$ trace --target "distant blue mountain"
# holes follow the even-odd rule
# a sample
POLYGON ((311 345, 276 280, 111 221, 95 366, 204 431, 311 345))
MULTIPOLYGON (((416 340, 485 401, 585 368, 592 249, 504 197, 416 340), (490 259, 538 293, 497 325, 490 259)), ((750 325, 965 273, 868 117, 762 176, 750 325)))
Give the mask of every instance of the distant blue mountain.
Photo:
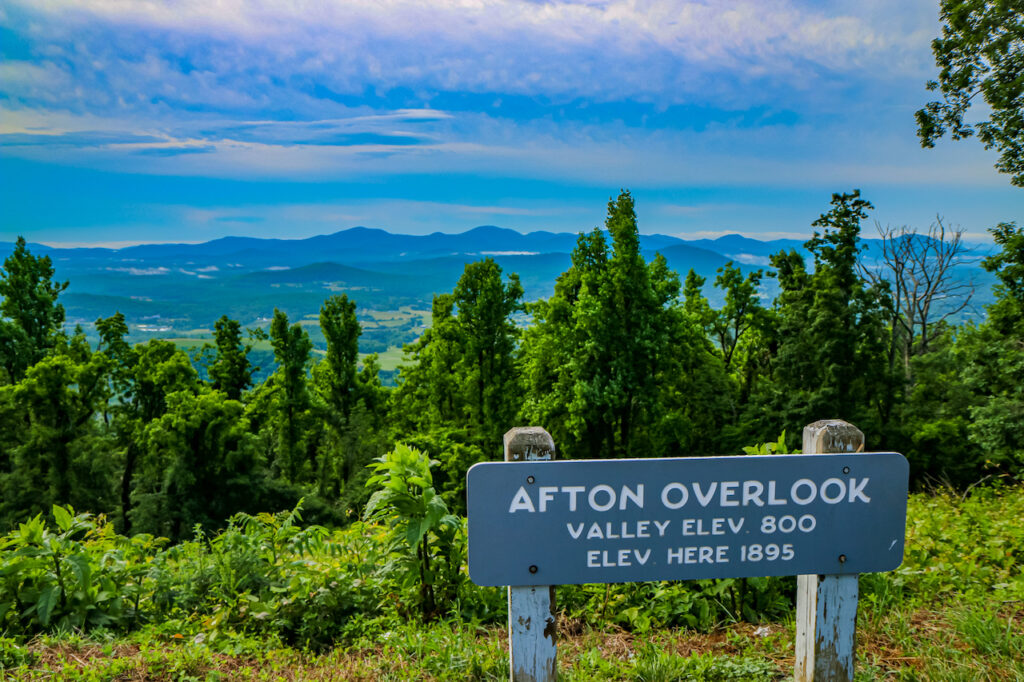
MULTIPOLYGON (((304 239, 222 238, 199 244, 149 244, 116 249, 92 248, 55 248, 33 243, 29 247, 34 253, 51 255, 58 277, 72 282, 63 298, 70 322, 86 324, 120 310, 135 327, 152 328, 155 320, 181 334, 211 327, 214 320, 225 313, 246 325, 263 324, 276 307, 296 317, 314 318, 323 300, 335 293, 347 293, 364 310, 396 310, 402 306, 428 311, 433 294, 452 291, 466 264, 490 256, 508 273, 517 272, 529 300, 551 296, 557 277, 568 268, 578 234, 537 231, 525 234, 496 226, 480 226, 459 234, 402 235, 362 226, 304 239)), ((660 252, 682 279, 691 268, 709 281, 704 292, 717 304, 720 293, 712 286, 717 270, 732 260, 746 271, 768 267, 770 255, 792 249, 807 255, 801 240, 785 239, 762 241, 735 234, 692 241, 657 234, 640 236, 641 248, 648 260, 660 252)), ((877 263, 881 256, 880 240, 864 240, 866 260, 877 263)), ((961 278, 977 276, 981 268, 966 265, 956 273, 961 278)), ((980 294, 988 292, 984 273, 978 278, 980 294)), ((765 279, 766 294, 773 295, 774 280, 765 279)), ((0 250, 10 251, 14 244, 0 244, 0 250)), ((976 257, 986 256, 991 249, 984 249, 976 257)))

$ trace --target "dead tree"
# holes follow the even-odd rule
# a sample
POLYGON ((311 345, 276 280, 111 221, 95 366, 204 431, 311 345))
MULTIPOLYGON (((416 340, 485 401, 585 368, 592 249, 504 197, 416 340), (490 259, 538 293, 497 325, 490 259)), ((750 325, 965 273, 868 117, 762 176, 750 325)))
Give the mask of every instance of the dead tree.
POLYGON ((876 224, 882 243, 882 257, 876 268, 860 263, 862 274, 873 283, 887 282, 890 288, 893 338, 890 354, 890 365, 894 364, 898 354, 903 363, 906 376, 910 380, 910 361, 913 356, 927 353, 931 344, 943 331, 945 322, 968 307, 974 292, 974 281, 957 278, 954 269, 966 262, 971 249, 963 243, 963 228, 948 228, 938 216, 923 235, 914 227, 903 226, 896 228, 876 224))

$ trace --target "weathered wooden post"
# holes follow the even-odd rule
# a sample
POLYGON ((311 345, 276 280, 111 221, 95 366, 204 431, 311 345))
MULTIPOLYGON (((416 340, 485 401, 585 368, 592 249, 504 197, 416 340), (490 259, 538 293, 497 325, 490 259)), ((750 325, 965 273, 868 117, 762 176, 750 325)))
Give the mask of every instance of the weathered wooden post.
MULTIPOLYGON (((797 576, 796 651, 794 682, 851 682, 854 678, 855 651, 854 646, 856 617, 858 605, 858 574, 840 575, 801 575, 797 576)), ((841 420, 820 420, 803 428, 803 454, 851 453, 864 451, 864 434, 853 425, 841 420)), ((845 563, 847 556, 841 555, 836 558, 839 564, 845 563)))
MULTIPOLYGON (((510 655, 510 678, 512 682, 556 682, 556 626, 554 586, 509 586, 508 591, 509 643, 510 655)), ((542 427, 515 427, 504 434, 504 456, 506 462, 549 461, 555 459, 555 447, 551 435, 542 427)), ((536 573, 538 568, 532 565, 529 572, 536 573)))

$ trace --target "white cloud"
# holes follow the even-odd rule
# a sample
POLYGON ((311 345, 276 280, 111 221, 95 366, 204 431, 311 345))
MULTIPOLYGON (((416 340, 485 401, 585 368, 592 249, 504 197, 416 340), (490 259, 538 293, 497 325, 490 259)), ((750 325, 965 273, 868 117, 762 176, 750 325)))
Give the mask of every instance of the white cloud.
MULTIPOLYGON (((256 111, 276 100, 272 93, 290 89, 308 97, 314 86, 325 90, 314 98, 405 88, 430 92, 500 93, 607 101, 637 98, 665 103, 773 101, 773 94, 750 83, 782 82, 795 92, 832 87, 833 78, 816 71, 851 74, 870 68, 875 79, 910 73, 917 79, 930 64, 926 36, 919 25, 900 23, 901 8, 753 0, 614 0, 602 3, 455 0, 425 4, 416 0, 353 0, 311 3, 298 0, 182 0, 174 3, 139 0, 13 0, 20 14, 41 18, 22 27, 36 42, 57 46, 65 72, 73 72, 79 83, 106 90, 111 105, 132 107, 132 97, 256 111)), ((64 97, 87 100, 88 93, 65 92, 64 97)))

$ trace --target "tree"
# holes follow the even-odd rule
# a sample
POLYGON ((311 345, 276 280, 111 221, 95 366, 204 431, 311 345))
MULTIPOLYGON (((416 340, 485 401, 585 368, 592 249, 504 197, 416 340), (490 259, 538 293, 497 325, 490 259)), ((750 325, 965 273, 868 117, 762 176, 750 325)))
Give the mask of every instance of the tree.
POLYGON ((962 241, 963 229, 954 229, 949 234, 940 217, 922 235, 915 228, 904 226, 897 228, 877 226, 882 246, 881 268, 870 267, 861 262, 861 274, 876 284, 888 283, 890 290, 892 341, 890 348, 890 368, 899 354, 908 381, 911 377, 910 357, 927 353, 933 342, 944 332, 946 321, 962 311, 969 305, 974 290, 973 283, 957 277, 956 268, 964 264, 964 256, 969 250, 962 241))
POLYGON ((916 113, 919 137, 923 147, 933 147, 936 140, 949 133, 954 141, 976 135, 988 150, 994 148, 1001 154, 995 166, 1000 172, 1011 174, 1011 184, 1024 187, 1024 0, 941 0, 942 36, 932 41, 932 49, 940 72, 937 80, 927 82, 927 89, 941 92, 942 101, 932 101, 916 113), (966 120, 967 113, 980 94, 989 112, 986 120, 974 123, 966 120))
POLYGON ((167 397, 167 411, 159 418, 149 423, 144 431, 145 456, 142 464, 143 474, 135 494, 137 505, 133 513, 134 525, 141 531, 165 536, 174 541, 184 539, 196 523, 210 530, 216 528, 237 511, 253 511, 259 497, 255 492, 261 472, 251 442, 248 423, 241 403, 226 398, 222 392, 205 389, 197 394, 187 391, 176 392, 167 397))
POLYGON ((523 289, 516 274, 510 274, 507 285, 502 283, 502 270, 491 258, 467 265, 453 292, 461 351, 458 369, 460 384, 468 394, 464 402, 468 417, 483 442, 498 444, 502 434, 510 427, 518 409, 518 374, 513 356, 519 332, 511 317, 522 309, 523 289))
POLYGON ((773 437, 784 429, 828 416, 846 419, 880 433, 889 420, 894 398, 884 359, 887 337, 884 316, 885 292, 865 281, 857 271, 860 225, 872 206, 855 190, 849 194, 832 194, 832 208, 811 224, 818 229, 805 245, 814 258, 814 272, 808 272, 800 255, 794 251, 777 254, 772 259, 782 291, 776 299, 777 326, 771 341, 777 348, 771 381, 764 385, 761 400, 769 396, 767 404, 755 403, 751 421, 759 424, 760 437, 773 437))
POLYGON ((93 353, 82 335, 77 335, 68 340, 61 340, 49 355, 28 369, 25 376, 16 384, 0 387, 0 421, 4 427, 1 449, 7 462, 0 470, 0 517, 7 525, 47 510, 54 504, 69 504, 98 513, 113 511, 116 454, 96 418, 109 396, 107 379, 111 361, 102 353, 93 353))
POLYGON ((316 468, 312 460, 311 435, 308 430, 310 399, 307 383, 307 367, 312 349, 312 344, 305 330, 297 323, 289 326, 287 314, 275 308, 270 330, 270 337, 278 367, 272 378, 272 388, 274 392, 273 409, 276 426, 276 457, 273 464, 276 472, 292 483, 309 480, 316 468))
POLYGON ((712 322, 712 328, 720 349, 726 370, 730 369, 735 355, 745 335, 754 328, 763 323, 766 311, 760 304, 759 291, 763 270, 752 271, 744 277, 741 269, 730 262, 718 269, 715 286, 725 292, 725 303, 712 322))
POLYGON ((608 203, 607 231, 611 239, 611 248, 600 229, 579 237, 569 268, 557 281, 553 297, 531 307, 535 324, 525 332, 524 351, 527 383, 523 413, 528 422, 544 424, 569 456, 599 457, 656 456, 688 448, 708 447, 705 425, 720 416, 716 399, 709 390, 722 391, 721 366, 710 353, 710 345, 699 326, 679 303, 680 281, 660 255, 648 264, 640 253, 637 221, 632 196, 625 191, 608 203))
POLYGON ((963 379, 975 398, 969 412, 970 420, 968 431, 971 442, 978 448, 988 466, 1012 472, 1024 471, 1024 440, 1020 428, 1024 415, 1024 232, 1013 223, 1003 223, 990 230, 1002 251, 984 261, 984 267, 995 274, 999 281, 995 288, 997 301, 988 307, 988 320, 977 328, 967 328, 957 345, 968 361, 964 364, 963 379))
MULTIPOLYGON (((123 453, 120 491, 121 531, 127 534, 132 530, 133 493, 140 483, 135 477, 145 450, 144 431, 149 424, 166 413, 169 395, 179 392, 197 393, 199 389, 198 376, 186 353, 176 348, 171 341, 156 339, 131 347, 123 340, 127 330, 123 323, 123 316, 119 313, 110 318, 99 320, 95 323, 101 335, 101 348, 114 359, 111 378, 114 393, 112 430, 123 453)), ((154 487, 143 480, 142 487, 154 487)))
POLYGON ((247 355, 253 346, 243 344, 240 323, 224 315, 215 322, 215 335, 216 357, 209 369, 209 375, 213 389, 222 391, 230 400, 240 400, 243 392, 251 385, 253 369, 250 364, 247 355))
POLYGON ((343 295, 329 297, 320 308, 320 326, 326 340, 327 348, 324 360, 318 365, 323 373, 322 382, 322 395, 332 413, 327 416, 339 424, 347 424, 352 409, 358 398, 357 371, 358 359, 358 339, 362 332, 356 316, 356 303, 343 295))
MULTIPOLYGON (((330 297, 320 309, 320 325, 327 342, 325 358, 313 367, 313 383, 318 400, 316 404, 327 433, 321 441, 317 475, 320 495, 337 498, 356 476, 365 473, 365 466, 378 452, 378 433, 384 398, 379 378, 379 365, 376 355, 369 355, 360 371, 358 339, 362 331, 356 315, 356 303, 344 295, 330 297)), ((348 505, 360 506, 365 500, 365 486, 355 485, 349 492, 348 505)))
POLYGON ((37 362, 53 347, 62 331, 65 314, 63 306, 56 299, 68 287, 68 282, 58 283, 53 282, 54 270, 49 256, 37 257, 28 252, 24 238, 19 236, 14 251, 5 260, 0 275, 0 312, 4 318, 0 322, 0 360, 10 382, 19 381, 24 375, 26 370, 37 362))

